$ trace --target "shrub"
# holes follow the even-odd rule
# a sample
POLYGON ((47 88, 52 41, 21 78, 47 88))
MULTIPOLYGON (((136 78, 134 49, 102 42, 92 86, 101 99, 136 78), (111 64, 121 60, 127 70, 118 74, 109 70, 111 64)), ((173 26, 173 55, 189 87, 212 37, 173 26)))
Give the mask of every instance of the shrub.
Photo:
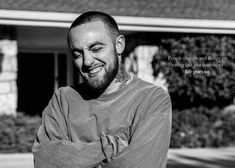
MULTIPOLYGON (((188 147, 217 147, 222 146, 235 145, 234 138, 235 140, 235 133, 233 129, 235 117, 235 108, 231 111, 230 109, 222 110, 216 107, 210 109, 203 107, 197 107, 199 108, 192 107, 194 108, 178 111, 180 110, 173 110, 173 115, 171 143, 171 148, 188 147)), ((26 116, 22 114, 18 114, 17 116, 5 115, 0 115, 0 153, 26 152, 30 152, 41 120, 41 118, 39 117, 26 116)))
POLYGON ((173 148, 186 147, 192 148, 193 147, 217 147, 224 146, 235 145, 234 138, 235 140, 235 132, 231 131, 235 117, 231 118, 231 113, 223 113, 223 111, 217 107, 210 109, 201 106, 201 107, 182 110, 183 111, 174 110, 173 115, 171 145, 169 145, 173 148))
POLYGON ((235 40, 232 38, 227 36, 223 37, 209 36, 197 36, 195 37, 183 37, 176 39, 163 39, 161 42, 158 53, 155 55, 152 63, 154 71, 154 75, 157 76, 159 72, 163 73, 169 85, 168 89, 172 100, 173 108, 176 109, 186 109, 194 107, 203 106, 210 108, 216 105, 222 108, 232 102, 235 95, 235 40), (193 74, 193 72, 203 72, 203 74, 193 74))
POLYGON ((158 76, 159 72, 163 73, 169 86, 168 89, 172 102, 173 108, 173 118, 171 147, 213 147, 226 146, 234 143, 235 136, 233 128, 234 128, 234 117, 231 117, 235 112, 229 113, 224 113, 222 109, 233 102, 235 95, 235 40, 229 36, 196 36, 188 36, 164 39, 161 40, 161 44, 159 46, 159 50, 155 55, 152 64, 154 72, 154 76, 158 76), (196 72, 201 72, 203 73, 196 74, 196 72))
POLYGON ((19 152, 31 152, 32 145, 34 141, 36 134, 36 132, 39 126, 40 122, 40 117, 31 117, 18 113, 17 116, 7 115, 0 115, 0 152, 4 153, 19 152))

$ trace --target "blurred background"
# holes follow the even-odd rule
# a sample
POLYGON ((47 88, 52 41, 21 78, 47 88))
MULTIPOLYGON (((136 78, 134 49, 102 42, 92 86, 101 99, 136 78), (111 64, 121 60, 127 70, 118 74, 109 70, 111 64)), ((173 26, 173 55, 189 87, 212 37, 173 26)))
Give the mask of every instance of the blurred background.
POLYGON ((22 153, 19 157, 24 156, 32 164, 32 155, 23 155, 30 153, 37 129, 40 124, 41 114, 56 89, 63 86, 76 84, 81 81, 77 71, 73 64, 72 58, 67 47, 67 31, 73 20, 80 14, 89 10, 97 10, 105 12, 113 16, 117 22, 122 33, 126 38, 126 47, 123 57, 123 63, 128 71, 147 81, 151 82, 162 87, 169 92, 172 101, 173 111, 172 133, 168 167, 210 167, 217 166, 218 168, 235 167, 235 156, 234 152, 235 140, 235 28, 235 1, 231 0, 133 0, 126 1, 122 0, 117 1, 111 0, 69 0, 65 1, 57 0, 0 0, 0 154, 0 160, 6 164, 15 157, 9 154, 22 153), (208 155, 208 160, 203 160, 208 155), (180 159, 185 161, 180 164, 180 159))

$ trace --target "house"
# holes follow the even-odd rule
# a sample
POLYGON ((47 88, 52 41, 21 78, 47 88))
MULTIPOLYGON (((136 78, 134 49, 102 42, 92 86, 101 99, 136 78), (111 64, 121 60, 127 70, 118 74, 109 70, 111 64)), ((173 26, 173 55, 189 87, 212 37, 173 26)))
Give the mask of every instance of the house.
POLYGON ((156 41, 163 36, 173 35, 177 33, 224 34, 235 35, 235 2, 231 0, 128 0, 130 1, 122 0, 117 1, 111 0, 49 0, 0 0, 0 105, 0 113, 9 113, 14 114, 18 111, 24 111, 30 114, 36 114, 40 113, 47 103, 55 89, 61 86, 74 84, 80 79, 73 65, 72 60, 67 49, 66 38, 68 28, 73 20, 80 14, 89 10, 99 10, 111 14, 117 21, 121 31, 127 38, 127 48, 125 53, 125 57, 130 58, 127 62, 127 67, 134 69, 138 68, 138 76, 147 77, 147 80, 153 80, 151 76, 151 57, 157 50, 156 41), (129 63, 137 58, 136 67, 129 63))

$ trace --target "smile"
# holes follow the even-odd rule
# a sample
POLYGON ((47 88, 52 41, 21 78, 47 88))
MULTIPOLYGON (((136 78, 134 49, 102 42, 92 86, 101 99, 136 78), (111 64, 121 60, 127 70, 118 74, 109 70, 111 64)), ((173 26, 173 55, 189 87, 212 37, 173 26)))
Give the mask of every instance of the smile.
POLYGON ((89 71, 89 76, 91 76, 91 77, 96 75, 97 74, 102 70, 102 66, 100 66, 95 68, 94 68, 90 70, 89 71))

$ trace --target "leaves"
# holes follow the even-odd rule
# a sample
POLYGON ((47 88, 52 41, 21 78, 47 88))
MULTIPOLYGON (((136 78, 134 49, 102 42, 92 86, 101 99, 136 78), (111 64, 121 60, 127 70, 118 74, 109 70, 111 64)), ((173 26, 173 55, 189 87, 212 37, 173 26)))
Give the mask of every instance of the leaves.
POLYGON ((31 152, 31 150, 36 134, 36 132, 39 126, 40 122, 40 117, 31 117, 18 113, 17 116, 7 115, 0 115, 0 153, 11 152, 31 152))
MULTIPOLYGON (((210 109, 200 106, 201 107, 186 109, 181 111, 175 110, 173 111, 173 115, 171 145, 172 148, 187 147, 217 147, 224 146, 235 145, 234 139, 235 135, 231 130, 231 126, 232 126, 235 119, 231 117, 231 113, 225 114, 220 108, 216 107, 210 109)), ((232 112, 235 114, 235 111, 232 112)))
POLYGON ((230 36, 200 36, 196 35, 177 38, 163 39, 159 47, 159 51, 155 55, 152 63, 154 71, 154 75, 157 76, 159 72, 163 73, 169 85, 168 90, 171 97, 173 108, 172 136, 171 143, 171 147, 211 147, 226 146, 234 143, 235 133, 232 134, 231 126, 235 118, 228 115, 223 115, 222 110, 224 107, 232 103, 235 96, 235 40, 230 36), (193 72, 198 72, 198 74, 193 74, 193 72))
POLYGON ((171 97, 174 110, 175 109, 185 109, 202 105, 206 107, 212 107, 216 105, 223 107, 231 103, 235 95, 231 90, 231 89, 235 88, 235 40, 229 36, 220 37, 212 36, 201 36, 187 37, 189 36, 176 39, 163 39, 161 42, 158 53, 155 55, 152 63, 154 71, 154 75, 157 76, 159 72, 163 73, 169 85, 169 90, 171 97), (186 71, 192 72, 186 75, 186 71))

